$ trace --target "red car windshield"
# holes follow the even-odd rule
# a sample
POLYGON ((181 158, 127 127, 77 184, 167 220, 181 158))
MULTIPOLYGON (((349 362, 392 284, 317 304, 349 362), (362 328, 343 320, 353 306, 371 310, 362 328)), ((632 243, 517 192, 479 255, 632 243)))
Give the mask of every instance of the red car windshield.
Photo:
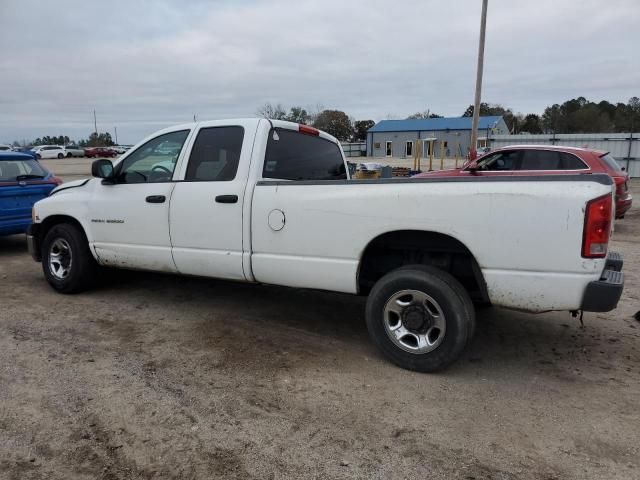
POLYGON ((39 164, 36 160, 2 160, 0 163, 0 182, 12 182, 22 180, 43 178, 46 177, 47 173, 39 164))

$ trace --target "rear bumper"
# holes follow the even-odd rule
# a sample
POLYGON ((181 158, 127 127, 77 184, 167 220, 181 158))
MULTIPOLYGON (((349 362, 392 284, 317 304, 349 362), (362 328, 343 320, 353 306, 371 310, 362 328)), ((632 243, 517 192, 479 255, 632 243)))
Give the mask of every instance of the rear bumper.
POLYGON ((31 224, 27 230, 27 244, 29 253, 32 257, 34 261, 39 262, 41 261, 41 251, 39 241, 39 232, 40 224, 31 224))
POLYGON ((616 198, 616 218, 622 217, 630 208, 632 204, 632 197, 629 193, 623 198, 616 198))
POLYGON ((623 263, 622 256, 618 253, 614 252, 610 252, 606 262, 605 267, 599 280, 590 282, 587 286, 583 297, 581 309, 588 312, 607 312, 615 309, 621 296, 624 286, 624 275, 622 271, 623 263))

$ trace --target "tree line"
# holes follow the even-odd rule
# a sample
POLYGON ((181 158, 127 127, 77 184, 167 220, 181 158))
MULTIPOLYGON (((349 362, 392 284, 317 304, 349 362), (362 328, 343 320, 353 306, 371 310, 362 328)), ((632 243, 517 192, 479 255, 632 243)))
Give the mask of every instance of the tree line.
POLYGON ((115 144, 110 133, 108 132, 99 132, 101 133, 92 132, 87 139, 82 139, 77 142, 73 141, 70 137, 65 135, 51 136, 47 135, 42 137, 39 137, 29 142, 24 139, 22 143, 17 141, 12 142, 13 147, 21 147, 43 145, 60 145, 64 146, 69 145, 78 145, 79 147, 114 146, 115 144))
MULTIPOLYGON (((502 116, 511 134, 529 133, 531 134, 592 133, 630 132, 640 129, 640 99, 634 96, 625 103, 619 102, 614 104, 604 100, 597 103, 588 100, 583 96, 546 107, 541 115, 534 113, 514 113, 513 109, 500 104, 480 103, 480 116, 502 116)), ((355 120, 343 111, 318 108, 313 114, 298 105, 287 109, 280 104, 275 105, 267 103, 256 111, 257 115, 267 118, 285 120, 310 125, 327 132, 342 141, 365 141, 367 129, 375 125, 374 120, 355 120)), ((406 119, 442 118, 443 116, 425 109, 409 115, 406 119)), ((463 112, 462 117, 472 117, 475 106, 471 105, 463 112)))
MULTIPOLYGON (((561 103, 548 106, 541 115, 534 113, 514 113, 513 109, 500 104, 480 103, 480 116, 502 115, 509 130, 513 134, 528 133, 533 134, 550 133, 596 133, 629 132, 640 129, 640 98, 634 96, 625 103, 619 102, 614 104, 605 100, 595 103, 581 96, 561 103)), ((255 111, 261 117, 294 122, 309 125, 327 132, 341 141, 364 141, 368 130, 376 124, 372 119, 357 120, 340 110, 325 109, 318 105, 313 112, 299 106, 285 107, 281 104, 266 103, 255 111)), ((92 132, 87 139, 83 139, 76 142, 80 147, 107 146, 115 145, 109 132, 92 132)), ((73 142, 67 135, 38 137, 30 143, 23 141, 23 145, 67 145, 73 142)), ((427 109, 408 115, 407 119, 443 118, 442 116, 427 109)), ((463 113, 463 117, 473 116, 474 106, 470 105, 463 113)), ((20 146, 20 142, 14 141, 13 146, 20 146)))
MULTIPOLYGON (((526 133, 535 134, 548 133, 552 134, 631 132, 640 128, 640 98, 633 96, 626 104, 621 102, 614 104, 604 100, 597 103, 588 100, 583 96, 546 107, 542 115, 532 113, 526 114, 514 113, 512 109, 498 104, 480 103, 480 115, 502 115, 509 130, 513 134, 526 133)), ((474 108, 471 104, 462 115, 469 117, 473 115, 474 108)))

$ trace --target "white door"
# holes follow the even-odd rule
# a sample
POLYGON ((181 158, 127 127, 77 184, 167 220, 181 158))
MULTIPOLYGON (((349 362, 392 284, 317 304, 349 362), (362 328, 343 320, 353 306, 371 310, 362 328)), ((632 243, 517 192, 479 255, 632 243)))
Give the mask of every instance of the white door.
POLYGON ((169 201, 174 187, 173 174, 190 131, 186 129, 162 134, 150 140, 126 157, 116 167, 116 175, 114 184, 99 183, 96 187, 88 206, 95 251, 101 264, 110 265, 127 268, 172 272, 176 271, 171 252, 171 244, 169 234, 169 201))
POLYGON ((53 149, 55 147, 43 147, 40 151, 39 153, 42 159, 46 159, 55 158, 55 155, 53 149))
POLYGON ((245 280, 243 265, 243 202, 257 120, 239 121, 236 126, 220 125, 218 121, 202 124, 193 137, 189 159, 182 168, 181 177, 185 181, 177 182, 171 198, 170 213, 170 231, 173 248, 173 257, 179 273, 239 280, 245 280))

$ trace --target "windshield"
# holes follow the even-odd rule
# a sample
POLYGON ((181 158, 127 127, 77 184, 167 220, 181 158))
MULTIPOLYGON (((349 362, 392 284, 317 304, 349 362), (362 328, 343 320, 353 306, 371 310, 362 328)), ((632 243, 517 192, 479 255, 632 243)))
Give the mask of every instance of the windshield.
POLYGON ((605 163, 606 165, 614 171, 619 173, 623 171, 621 167, 610 153, 608 153, 600 157, 605 163))
POLYGON ((0 181, 14 181, 32 179, 43 178, 48 174, 39 164, 36 160, 4 160, 0 162, 0 181))

